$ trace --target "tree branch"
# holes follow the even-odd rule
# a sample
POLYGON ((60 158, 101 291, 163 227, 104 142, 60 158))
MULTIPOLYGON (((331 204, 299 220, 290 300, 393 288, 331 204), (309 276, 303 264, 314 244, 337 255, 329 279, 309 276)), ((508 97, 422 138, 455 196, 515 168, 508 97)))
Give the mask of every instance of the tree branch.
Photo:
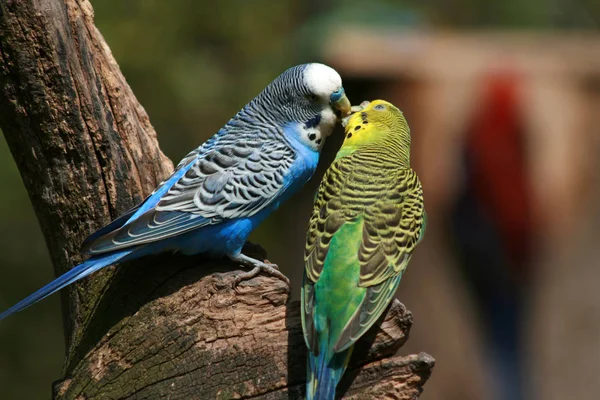
MULTIPOLYGON (((145 112, 132 93, 102 37, 93 24, 93 13, 89 1, 31 1, 11 0, 0 2, 0 123, 29 195, 39 221, 57 274, 63 273, 72 265, 80 261, 79 246, 85 237, 137 203, 172 171, 172 164, 159 149, 155 133, 145 112)), ((76 339, 111 274, 103 271, 95 279, 81 283, 76 291, 71 291, 70 317, 66 319, 65 331, 68 348, 72 338, 76 339)))
MULTIPOLYGON (((276 398, 301 396, 304 389, 306 353, 301 330, 298 303, 289 303, 288 287, 276 279, 261 276, 241 284, 235 291, 231 285, 237 266, 226 261, 165 255, 109 268, 74 286, 65 305, 65 331, 68 353, 65 364, 65 378, 54 386, 54 398, 193 398, 276 398)), ((93 10, 88 0, 6 0, 0 3, 0 124, 27 189, 41 226, 57 275, 82 260, 77 250, 85 237, 137 203, 172 171, 173 165, 159 149, 155 133, 146 114, 128 86, 106 44, 93 23, 93 10)), ((340 388, 350 398, 390 396, 394 398, 416 398, 433 367, 433 359, 426 354, 404 357, 392 356, 407 338, 412 315, 396 302, 379 330, 374 330, 358 345, 353 364, 340 388)))
MULTIPOLYGON (((166 397, 175 399, 244 398, 301 398, 304 392, 306 349, 301 328, 299 302, 290 302, 287 284, 274 278, 261 276, 240 284, 235 291, 231 285, 236 272, 222 262, 203 262, 198 259, 164 257, 177 271, 174 275, 169 265, 149 266, 152 270, 128 269, 121 281, 137 281, 140 291, 133 300, 130 294, 113 294, 97 309, 100 315, 110 314, 116 323, 104 334, 89 338, 90 348, 65 380, 55 386, 55 397, 70 399, 99 397, 100 393, 108 398, 155 398, 166 397)), ((340 384, 350 398, 381 393, 398 393, 398 398, 416 398, 433 365, 431 356, 392 357, 406 340, 413 316, 397 301, 379 330, 374 330, 361 341, 346 380, 340 384)))

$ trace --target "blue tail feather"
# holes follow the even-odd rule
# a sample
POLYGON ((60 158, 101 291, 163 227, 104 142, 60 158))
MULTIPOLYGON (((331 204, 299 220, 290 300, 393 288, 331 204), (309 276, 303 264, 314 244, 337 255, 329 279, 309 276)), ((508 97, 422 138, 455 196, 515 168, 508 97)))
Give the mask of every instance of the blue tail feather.
POLYGON ((307 375, 306 400, 334 400, 337 386, 345 371, 353 349, 353 345, 346 350, 334 354, 332 358, 327 351, 321 351, 317 357, 311 352, 309 352, 309 358, 307 375))
POLYGON ((65 287, 105 267, 115 263, 132 252, 132 249, 126 250, 105 255, 93 257, 78 265, 40 289, 0 314, 0 321, 15 313, 20 311, 53 294, 65 287))

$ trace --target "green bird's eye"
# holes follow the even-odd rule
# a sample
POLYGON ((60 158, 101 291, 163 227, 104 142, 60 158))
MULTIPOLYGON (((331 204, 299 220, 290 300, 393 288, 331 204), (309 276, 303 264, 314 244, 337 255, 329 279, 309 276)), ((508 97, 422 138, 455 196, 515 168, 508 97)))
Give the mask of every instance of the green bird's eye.
POLYGON ((381 111, 385 109, 385 106, 380 104, 377 105, 373 108, 376 110, 377 110, 381 111))

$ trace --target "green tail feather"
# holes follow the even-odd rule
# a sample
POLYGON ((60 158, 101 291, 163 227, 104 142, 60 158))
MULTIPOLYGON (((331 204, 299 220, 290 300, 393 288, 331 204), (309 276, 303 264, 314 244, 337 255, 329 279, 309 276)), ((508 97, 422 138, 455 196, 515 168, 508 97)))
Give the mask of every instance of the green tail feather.
POLYGON ((313 318, 316 334, 318 334, 318 349, 319 355, 309 352, 309 359, 307 365, 307 399, 325 400, 334 399, 336 388, 347 366, 352 352, 353 346, 337 353, 333 351, 347 323, 358 308, 365 297, 366 289, 358 286, 360 270, 356 256, 362 233, 362 219, 353 222, 344 224, 335 234, 332 240, 322 273, 319 280, 314 286, 316 302, 313 318))

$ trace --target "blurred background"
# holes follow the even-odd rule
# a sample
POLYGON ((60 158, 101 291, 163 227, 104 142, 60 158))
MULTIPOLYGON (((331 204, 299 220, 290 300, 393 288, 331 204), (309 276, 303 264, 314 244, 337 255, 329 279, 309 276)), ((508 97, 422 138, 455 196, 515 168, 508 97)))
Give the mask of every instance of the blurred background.
MULTIPOLYGON (((403 353, 426 351, 436 358, 436 367, 421 398, 427 400, 600 399, 600 269, 597 262, 600 251, 600 125, 594 118, 600 114, 600 3, 596 0, 508 0, 496 3, 467 0, 424 0, 417 2, 334 0, 243 1, 211 2, 140 0, 95 0, 96 25, 104 35, 128 81, 157 130, 163 151, 175 162, 204 141, 287 66, 318 60, 339 70, 352 103, 383 97, 403 109, 412 129, 414 169, 421 175, 429 218, 428 230, 396 295, 414 314, 415 324, 403 353)), ((51 382, 60 378, 64 352, 59 297, 55 296, 3 322, 0 328, 0 399, 49 399, 51 382)), ((0 309, 4 309, 52 279, 52 270, 41 233, 6 143, 0 137, 0 309)), ((250 238, 267 249, 269 256, 291 279, 298 299, 305 228, 318 181, 341 143, 341 134, 329 139, 318 173, 304 192, 290 200, 250 238)))

